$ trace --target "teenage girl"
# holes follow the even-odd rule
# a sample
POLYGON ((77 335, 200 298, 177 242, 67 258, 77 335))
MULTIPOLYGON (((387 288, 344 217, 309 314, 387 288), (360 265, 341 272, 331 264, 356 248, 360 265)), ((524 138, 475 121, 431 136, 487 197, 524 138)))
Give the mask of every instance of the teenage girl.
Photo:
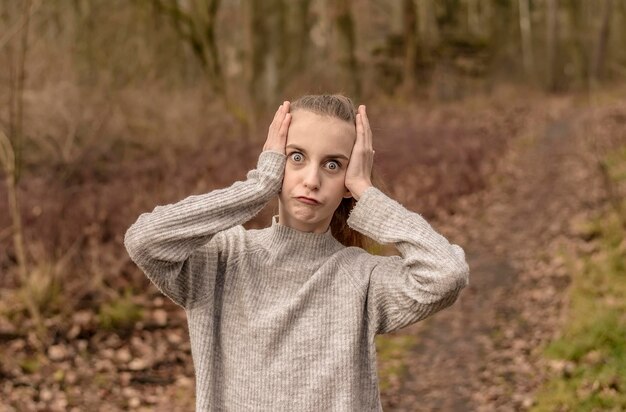
POLYGON ((339 95, 314 95, 283 103, 276 112, 255 169, 229 187, 189 197, 174 204, 156 207, 152 212, 142 214, 125 234, 125 245, 132 259, 161 291, 186 311, 196 378, 196 410, 205 411, 381 411, 377 372, 375 335, 392 332, 416 322, 452 304, 468 282, 469 270, 463 249, 440 235, 417 213, 413 213, 372 185, 371 173, 373 162, 372 134, 364 105, 356 109, 349 98, 339 95), (247 230, 241 225, 251 219, 276 195, 279 207, 268 228, 247 230), (377 256, 362 248, 367 237, 381 244, 393 244, 402 256, 377 256))

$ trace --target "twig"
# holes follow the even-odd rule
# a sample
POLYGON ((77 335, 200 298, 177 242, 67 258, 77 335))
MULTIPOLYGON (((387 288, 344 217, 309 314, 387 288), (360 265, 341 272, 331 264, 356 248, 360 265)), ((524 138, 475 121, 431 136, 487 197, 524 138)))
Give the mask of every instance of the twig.
POLYGON ((7 31, 3 37, 0 37, 0 50, 11 40, 11 38, 15 35, 21 30, 22 30, 27 23, 29 18, 33 15, 40 6, 42 4, 42 0, 40 0, 33 3, 32 4, 30 9, 27 15, 24 15, 21 21, 15 24, 12 28, 7 31))

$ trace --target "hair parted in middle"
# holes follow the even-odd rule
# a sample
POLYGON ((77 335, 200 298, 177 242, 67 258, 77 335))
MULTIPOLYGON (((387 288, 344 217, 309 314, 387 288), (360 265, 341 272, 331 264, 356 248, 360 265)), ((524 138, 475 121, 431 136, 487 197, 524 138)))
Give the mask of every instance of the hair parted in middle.
MULTIPOLYGON (((356 127, 356 118, 357 110, 352 100, 347 96, 340 94, 323 94, 319 95, 305 95, 290 103, 290 110, 292 113, 297 110, 306 110, 322 116, 331 116, 350 123, 356 127)), ((347 225, 347 220, 352 209, 356 205, 357 201, 352 197, 348 198, 343 198, 333 215, 330 225, 332 235, 341 243, 346 246, 355 246, 368 250, 377 247, 378 243, 347 225)), ((371 178, 372 184, 380 190, 384 190, 384 185, 382 181, 378 179, 372 170, 371 178)))

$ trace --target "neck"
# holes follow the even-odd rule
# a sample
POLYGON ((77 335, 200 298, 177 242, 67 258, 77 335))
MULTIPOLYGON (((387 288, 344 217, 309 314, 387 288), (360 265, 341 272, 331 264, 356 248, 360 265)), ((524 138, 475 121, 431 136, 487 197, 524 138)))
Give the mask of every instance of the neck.
POLYGON ((334 238, 329 227, 324 233, 304 232, 294 228, 280 224, 278 221, 279 215, 273 215, 271 227, 267 228, 264 232, 263 244, 270 250, 289 256, 293 259, 305 261, 315 258, 326 257, 334 253, 338 250, 344 247, 341 243, 334 238))

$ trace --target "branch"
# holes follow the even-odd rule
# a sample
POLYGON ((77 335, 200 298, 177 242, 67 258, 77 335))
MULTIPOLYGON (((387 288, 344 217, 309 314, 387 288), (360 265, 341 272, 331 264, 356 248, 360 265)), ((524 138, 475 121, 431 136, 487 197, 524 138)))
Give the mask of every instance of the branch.
POLYGON ((23 18, 10 29, 7 31, 3 37, 0 37, 0 50, 11 40, 11 38, 15 35, 21 30, 23 29, 26 24, 28 20, 36 11, 40 6, 42 4, 42 0, 38 0, 32 4, 28 14, 24 15, 23 18))

